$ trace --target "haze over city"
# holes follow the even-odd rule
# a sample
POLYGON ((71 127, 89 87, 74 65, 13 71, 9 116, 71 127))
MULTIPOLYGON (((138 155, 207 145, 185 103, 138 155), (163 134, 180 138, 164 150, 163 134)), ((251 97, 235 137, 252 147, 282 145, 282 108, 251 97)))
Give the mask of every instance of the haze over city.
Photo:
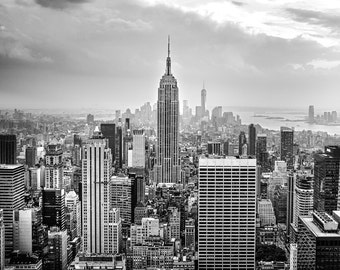
POLYGON ((340 5, 339 1, 271 1, 267 0, 245 1, 212 1, 114 0, 61 0, 2 0, 0 6, 0 104, 3 108, 50 109, 105 108, 137 107, 147 101, 156 102, 159 79, 163 72, 167 36, 171 35, 173 72, 178 80, 180 100, 187 99, 190 106, 198 105, 203 82, 208 92, 207 105, 270 107, 283 107, 306 108, 307 104, 339 110, 338 100, 329 97, 336 95, 339 83, 340 45, 339 35, 340 5))

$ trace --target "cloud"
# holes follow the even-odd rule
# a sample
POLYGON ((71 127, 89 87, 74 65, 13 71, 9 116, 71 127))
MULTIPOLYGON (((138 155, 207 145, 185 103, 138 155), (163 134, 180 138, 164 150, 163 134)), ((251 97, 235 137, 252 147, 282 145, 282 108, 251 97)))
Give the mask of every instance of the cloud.
POLYGON ((245 4, 245 3, 238 1, 231 1, 231 3, 237 6, 244 6, 245 4))
POLYGON ((340 15, 336 14, 331 14, 331 11, 328 13, 323 12, 314 10, 305 9, 287 8, 286 11, 292 15, 294 20, 301 22, 310 24, 315 25, 320 25, 331 29, 338 32, 340 31, 340 15))
POLYGON ((67 7, 71 4, 80 4, 88 2, 90 0, 35 0, 36 3, 44 7, 52 8, 57 9, 63 9, 67 7))

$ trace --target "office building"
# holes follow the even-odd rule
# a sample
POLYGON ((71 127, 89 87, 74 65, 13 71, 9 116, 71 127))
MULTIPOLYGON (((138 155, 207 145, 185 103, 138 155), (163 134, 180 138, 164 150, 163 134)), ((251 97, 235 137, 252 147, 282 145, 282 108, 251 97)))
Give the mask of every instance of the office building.
POLYGON ((293 150, 294 144, 293 145, 294 139, 294 130, 286 127, 281 127, 280 131, 281 137, 281 149, 280 147, 281 155, 281 160, 286 161, 287 165, 287 168, 291 170, 294 168, 294 154, 293 150))
POLYGON ((313 123, 315 122, 314 115, 314 107, 315 106, 311 105, 309 107, 308 119, 309 123, 313 123))
POLYGON ((118 168, 122 168, 123 164, 123 132, 122 125, 120 117, 116 128, 116 132, 115 151, 115 166, 118 168))
POLYGON ((25 171, 23 165, 0 165, 0 209, 3 209, 3 221, 5 225, 5 245, 6 257, 9 256, 13 249, 13 215, 14 211, 23 208, 25 204, 24 197, 24 175, 25 171))
POLYGON ((111 149, 112 159, 114 163, 115 157, 116 143, 116 125, 113 123, 102 123, 101 126, 101 131, 104 138, 108 139, 108 147, 111 149))
POLYGON ((48 244, 49 248, 48 253, 45 259, 44 265, 46 269, 53 270, 67 270, 67 231, 65 230, 61 230, 60 231, 58 227, 52 227, 48 232, 48 244))
POLYGON ((146 145, 145 136, 144 130, 133 130, 133 143, 132 162, 132 167, 134 167, 145 168, 146 158, 146 154, 145 149, 146 145))
POLYGON ((339 206, 340 202, 339 197, 339 180, 340 158, 340 146, 325 146, 325 154, 316 154, 314 158, 314 210, 319 211, 324 211, 331 215, 333 210, 337 210, 339 206))
POLYGON ((3 213, 3 209, 0 209, 0 270, 4 270, 5 266, 5 227, 3 213))
POLYGON ((141 223, 141 225, 132 225, 130 230, 131 240, 131 244, 133 245, 146 244, 150 237, 159 236, 160 234, 160 230, 159 219, 148 217, 146 218, 142 218, 141 223))
POLYGON ((87 117, 87 123, 88 125, 92 125, 94 122, 94 115, 90 114, 88 114, 87 117))
POLYGON ((42 206, 43 224, 49 227, 59 227, 62 231, 66 229, 65 218, 65 193, 64 189, 46 189, 46 188, 42 190, 42 206))
POLYGON ((292 231, 291 232, 291 243, 296 243, 297 236, 298 232, 298 226, 299 216, 311 216, 313 209, 313 176, 300 173, 296 175, 295 194, 293 216, 293 220, 291 226, 292 231))
POLYGON ((59 189, 63 188, 63 163, 62 158, 63 152, 60 143, 59 143, 55 140, 53 140, 47 147, 45 159, 46 160, 45 175, 45 187, 48 188, 55 189, 59 189))
POLYGON ((198 269, 255 269, 255 240, 256 218, 256 159, 239 159, 230 157, 226 159, 199 159, 199 170, 198 235, 198 269))
POLYGON ((110 183, 110 204, 111 208, 118 208, 120 211, 120 216, 122 220, 122 225, 125 227, 131 225, 133 211, 132 210, 132 205, 133 195, 132 197, 133 185, 134 184, 132 179, 126 176, 112 176, 110 183))
POLYGON ((25 157, 26 165, 29 167, 34 167, 36 163, 37 160, 36 155, 36 147, 32 146, 28 146, 25 151, 25 157))
POLYGON ((276 220, 272 203, 269 199, 262 199, 258 201, 258 213, 260 220, 260 226, 273 225, 277 224, 276 223, 276 220))
POLYGON ((116 254, 120 253, 122 246, 122 224, 120 214, 120 210, 117 208, 111 208, 109 212, 109 237, 108 235, 109 240, 109 244, 108 253, 112 254, 116 254))
POLYGON ((13 230, 13 238, 14 242, 13 246, 14 250, 19 250, 22 252, 32 255, 33 253, 38 254, 42 254, 43 250, 47 245, 47 232, 45 228, 42 224, 42 212, 40 208, 23 208, 25 209, 16 210, 14 211, 13 230))
POLYGON ((257 135, 256 146, 256 154, 257 164, 261 166, 262 171, 267 171, 269 166, 268 165, 268 161, 267 142, 267 135, 265 134, 259 134, 257 135))
POLYGON ((340 245, 339 220, 339 212, 333 213, 333 217, 324 212, 313 211, 312 216, 299 216, 298 227, 299 234, 297 244, 297 270, 314 269, 322 269, 333 270, 340 269, 340 251, 339 253, 340 245))
POLYGON ((211 155, 220 155, 222 154, 221 149, 221 143, 219 142, 208 142, 208 154, 211 155))
POLYGON ((255 156, 256 152, 256 129, 254 125, 255 124, 250 124, 248 128, 248 155, 255 156))
POLYGON ((195 223, 193 219, 187 219, 185 223, 185 247, 189 248, 190 249, 195 250, 196 243, 195 238, 195 234, 196 230, 195 227, 195 223))
POLYGON ((244 153, 243 149, 244 151, 244 145, 247 145, 247 141, 245 132, 241 131, 239 135, 239 150, 238 152, 240 156, 245 154, 246 155, 247 153, 248 152, 244 153))
POLYGON ((112 173, 112 159, 111 150, 108 146, 104 138, 97 127, 93 136, 83 147, 82 172, 82 218, 83 250, 84 252, 93 253, 108 253, 110 244, 109 232, 109 223, 110 199, 109 193, 110 185, 110 180, 112 173))
POLYGON ((18 163, 16 161, 17 154, 16 151, 17 151, 17 147, 16 136, 14 135, 4 134, 0 134, 0 164, 9 164, 9 165, 18 163))
POLYGON ((79 200, 79 196, 73 190, 69 192, 68 192, 65 197, 65 204, 68 209, 73 212, 75 223, 75 235, 77 236, 81 236, 81 203, 79 200))
POLYGON ((171 72, 170 43, 170 39, 168 42, 168 56, 166 62, 166 71, 160 81, 160 85, 158 89, 157 116, 157 138, 156 159, 157 163, 155 169, 157 183, 176 183, 181 179, 180 168, 179 145, 178 146, 179 138, 179 105, 177 81, 171 72))
POLYGON ((201 116, 203 119, 206 115, 206 102, 207 92, 203 84, 203 89, 201 91, 201 116))
POLYGON ((180 224, 181 226, 181 214, 178 208, 176 207, 170 207, 168 208, 169 214, 169 218, 168 216, 169 222, 168 221, 169 227, 169 239, 174 239, 179 240, 181 235, 180 224))

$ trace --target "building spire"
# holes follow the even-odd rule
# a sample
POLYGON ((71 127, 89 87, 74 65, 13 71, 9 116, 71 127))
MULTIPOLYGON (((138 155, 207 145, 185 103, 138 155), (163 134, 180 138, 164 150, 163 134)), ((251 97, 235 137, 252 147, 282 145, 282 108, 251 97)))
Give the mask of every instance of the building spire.
POLYGON ((166 75, 171 75, 171 65, 170 50, 170 35, 168 35, 168 55, 166 63, 166 75))

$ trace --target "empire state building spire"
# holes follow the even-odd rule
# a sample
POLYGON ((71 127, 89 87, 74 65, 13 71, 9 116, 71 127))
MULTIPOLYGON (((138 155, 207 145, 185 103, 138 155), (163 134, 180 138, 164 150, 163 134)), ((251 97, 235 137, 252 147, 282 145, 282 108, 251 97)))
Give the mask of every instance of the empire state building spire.
POLYGON ((171 65, 170 50, 170 36, 168 36, 168 55, 166 63, 166 75, 171 75, 171 65))
POLYGON ((155 177, 158 183, 177 183, 181 178, 181 172, 179 150, 179 109, 178 90, 177 81, 171 72, 170 43, 170 37, 168 37, 168 54, 166 60, 166 67, 165 74, 162 76, 158 90, 157 113, 157 135, 156 158, 156 163, 154 167, 155 177))

